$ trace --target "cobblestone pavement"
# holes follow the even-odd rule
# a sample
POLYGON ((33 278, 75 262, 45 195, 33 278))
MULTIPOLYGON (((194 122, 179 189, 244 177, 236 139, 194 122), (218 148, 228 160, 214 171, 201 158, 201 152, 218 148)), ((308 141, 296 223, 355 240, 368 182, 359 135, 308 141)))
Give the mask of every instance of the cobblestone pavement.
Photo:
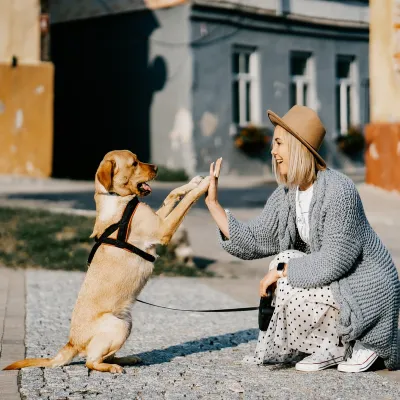
MULTIPOLYGON (((251 366, 241 364, 242 358, 253 351, 257 336, 257 312, 209 314, 182 313, 153 308, 137 303, 133 310, 133 332, 119 355, 137 354, 142 358, 143 364, 126 368, 126 374, 114 375, 108 373, 88 372, 82 360, 77 359, 72 365, 53 369, 26 369, 21 372, 20 389, 22 398, 30 400, 43 399, 152 399, 364 399, 400 399, 400 388, 397 383, 389 381, 373 372, 358 374, 344 374, 332 369, 316 373, 297 373, 292 366, 251 366)), ((79 273, 29 270, 27 274, 27 301, 26 338, 27 356, 53 356, 67 340, 70 316, 83 275, 79 273)), ((188 308, 231 307, 243 305, 224 294, 212 289, 195 279, 183 278, 156 278, 151 280, 140 297, 145 300, 165 305, 188 308)))

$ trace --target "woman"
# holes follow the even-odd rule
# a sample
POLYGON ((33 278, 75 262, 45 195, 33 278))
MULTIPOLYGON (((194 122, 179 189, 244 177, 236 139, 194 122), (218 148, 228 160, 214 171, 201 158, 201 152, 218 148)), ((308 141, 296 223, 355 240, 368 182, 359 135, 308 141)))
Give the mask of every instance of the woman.
MULTIPOLYGON (((328 169, 318 151, 325 135, 325 129, 315 111, 303 106, 295 106, 282 118, 268 110, 268 116, 275 127, 272 151, 272 163, 279 186, 269 198, 260 216, 247 223, 240 222, 228 211, 224 210, 217 200, 217 179, 214 175, 214 164, 210 166, 211 182, 205 203, 218 226, 221 246, 232 255, 247 260, 277 255, 270 265, 270 270, 260 282, 260 295, 265 296, 266 288, 277 286, 275 293, 275 311, 267 331, 260 333, 255 356, 250 360, 257 363, 282 362, 304 356, 296 365, 296 369, 304 371, 316 371, 337 365, 340 372, 359 372, 367 370, 379 356, 390 370, 398 366, 397 336, 400 295, 400 284, 395 266, 387 250, 367 221, 357 189, 351 180, 341 173, 328 169)), ((219 175, 221 159, 215 165, 215 176, 219 175)))

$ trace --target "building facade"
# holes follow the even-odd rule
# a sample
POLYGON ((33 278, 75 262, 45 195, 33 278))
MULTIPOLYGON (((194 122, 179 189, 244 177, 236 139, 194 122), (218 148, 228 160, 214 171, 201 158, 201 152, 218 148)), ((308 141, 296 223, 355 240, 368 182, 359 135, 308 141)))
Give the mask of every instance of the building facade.
POLYGON ((371 120, 366 129, 367 148, 366 153, 366 182, 387 190, 400 192, 400 170, 398 166, 400 162, 400 0, 371 0, 371 34, 370 47, 371 103, 371 120))
POLYGON ((248 126, 268 137, 273 131, 265 111, 270 108, 281 116, 295 103, 315 108, 327 128, 327 139, 321 151, 330 166, 346 170, 362 164, 362 160, 346 156, 337 148, 336 137, 347 134, 352 126, 363 127, 369 120, 368 69, 369 9, 367 1, 290 0, 207 0, 180 1, 178 6, 159 9, 143 1, 134 2, 119 0, 107 2, 54 0, 51 4, 51 29, 52 59, 56 68, 55 93, 55 172, 57 176, 89 177, 106 151, 116 148, 130 148, 143 159, 174 168, 183 168, 190 174, 207 172, 210 161, 222 156, 225 161, 223 173, 235 175, 259 175, 271 173, 268 141, 258 152, 249 152, 238 146, 238 135, 248 126), (86 161, 73 171, 65 169, 65 150, 86 161), (92 141, 96 141, 96 150, 87 155, 92 141))
POLYGON ((40 55, 41 43, 41 18, 43 1, 35 0, 1 0, 0 5, 0 173, 46 177, 51 175, 52 169, 53 143, 53 64, 46 62, 42 62, 40 55))

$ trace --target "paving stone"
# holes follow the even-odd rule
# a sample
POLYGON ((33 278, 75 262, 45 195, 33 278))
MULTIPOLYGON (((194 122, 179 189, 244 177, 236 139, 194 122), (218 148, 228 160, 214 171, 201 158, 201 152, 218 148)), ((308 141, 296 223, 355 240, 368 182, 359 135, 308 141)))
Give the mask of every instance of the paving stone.
MULTIPOLYGON (((342 374, 334 368, 316 373, 300 373, 286 366, 261 366, 243 365, 240 360, 254 351, 257 334, 257 312, 209 314, 182 313, 153 308, 137 303, 133 308, 133 331, 119 355, 139 355, 144 363, 126 368, 126 374, 116 375, 94 371, 89 373, 81 359, 77 359, 80 363, 53 369, 27 369, 21 373, 21 390, 26 396, 30 392, 36 398, 38 393, 49 399, 63 398, 78 399, 197 399, 319 399, 400 399, 400 386, 395 382, 389 381, 373 372, 358 374, 342 374)), ((27 326, 26 343, 28 356, 53 356, 68 340, 70 315, 83 277, 82 273, 55 271, 28 271, 27 276, 27 326)), ((193 279, 185 278, 155 278, 149 282, 140 297, 144 300, 173 307, 210 308, 243 306, 243 304, 193 279)))

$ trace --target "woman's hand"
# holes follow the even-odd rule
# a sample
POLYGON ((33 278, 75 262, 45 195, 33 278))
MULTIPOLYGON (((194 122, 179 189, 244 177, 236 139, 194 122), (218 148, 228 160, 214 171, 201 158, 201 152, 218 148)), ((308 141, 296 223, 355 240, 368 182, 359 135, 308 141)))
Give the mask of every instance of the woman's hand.
POLYGON ((259 292, 260 296, 261 297, 265 297, 268 288, 273 285, 278 281, 279 277, 276 267, 275 269, 270 270, 260 282, 259 292))
POLYGON ((215 169, 214 167, 214 163, 211 163, 210 168, 210 182, 208 190, 205 197, 205 201, 207 205, 211 205, 219 203, 218 202, 218 198, 217 194, 218 190, 218 179, 222 163, 222 158, 219 158, 215 163, 215 169))
POLYGON ((225 211, 218 202, 218 198, 217 194, 218 188, 218 179, 221 167, 222 162, 222 158, 220 158, 216 161, 214 169, 214 162, 210 166, 210 171, 208 192, 205 195, 205 202, 209 210, 212 217, 216 223, 223 235, 224 239, 229 239, 229 233, 228 220, 225 211))

